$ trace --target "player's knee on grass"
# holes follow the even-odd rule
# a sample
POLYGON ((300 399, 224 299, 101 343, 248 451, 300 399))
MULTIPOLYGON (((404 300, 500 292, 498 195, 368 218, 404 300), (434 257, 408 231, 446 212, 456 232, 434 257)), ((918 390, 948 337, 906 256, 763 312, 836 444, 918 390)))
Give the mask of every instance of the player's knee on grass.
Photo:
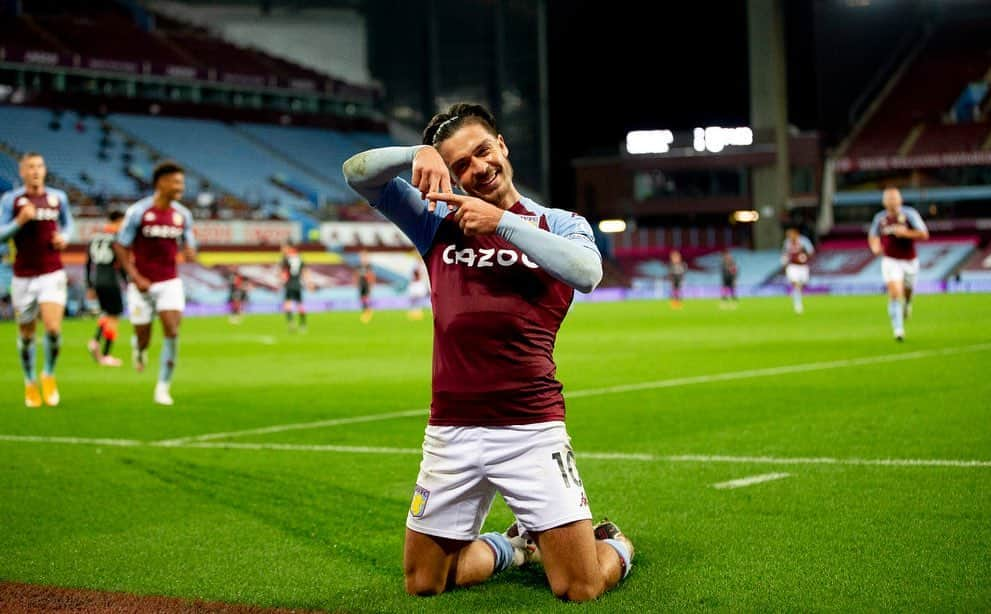
POLYGON ((564 579, 564 580, 551 580, 551 589, 555 596, 562 600, 574 602, 580 602, 589 601, 597 598, 604 592, 605 586, 603 581, 595 581, 564 579))
POLYGON ((405 588, 407 593, 414 596, 430 596, 442 593, 446 587, 446 578, 442 575, 436 573, 432 570, 424 566, 419 567, 415 566, 407 567, 405 575, 405 588))

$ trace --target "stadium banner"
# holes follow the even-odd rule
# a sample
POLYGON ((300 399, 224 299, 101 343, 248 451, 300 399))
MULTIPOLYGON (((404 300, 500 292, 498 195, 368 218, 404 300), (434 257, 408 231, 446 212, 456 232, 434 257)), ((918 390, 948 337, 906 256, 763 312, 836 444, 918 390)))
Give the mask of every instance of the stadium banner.
POLYGON ((57 52, 48 50, 26 49, 21 49, 10 47, 0 46, 0 59, 9 62, 22 62, 28 64, 42 65, 47 66, 72 65, 72 60, 70 56, 63 56, 57 52))
MULTIPOLYGON (((200 246, 236 246, 240 245, 251 246, 265 245, 277 247, 288 241, 300 242, 302 234, 299 224, 285 221, 244 221, 240 220, 230 221, 203 220, 194 222, 194 235, 200 246)), ((101 232, 107 223, 103 218, 76 218, 75 223, 75 235, 72 242, 87 244, 97 232, 101 232)))
POLYGON ((838 160, 835 166, 835 170, 842 173, 856 171, 910 169, 919 168, 932 168, 970 166, 978 166, 991 164, 991 151, 969 151, 965 152, 950 152, 913 156, 886 156, 853 158, 845 157, 838 160))
POLYGON ((388 222, 329 222, 320 225, 320 241, 326 246, 331 248, 342 247, 389 248, 410 249, 412 244, 399 228, 388 222))
POLYGON ((143 65, 137 62, 93 57, 84 59, 84 67, 95 70, 114 72, 137 73, 142 72, 143 65))

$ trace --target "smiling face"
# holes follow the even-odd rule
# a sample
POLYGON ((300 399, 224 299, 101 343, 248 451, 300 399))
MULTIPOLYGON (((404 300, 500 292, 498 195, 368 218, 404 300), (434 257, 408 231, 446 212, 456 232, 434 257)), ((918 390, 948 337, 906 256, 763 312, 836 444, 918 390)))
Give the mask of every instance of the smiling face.
POLYGON ((169 201, 176 201, 180 199, 184 192, 184 173, 180 172, 174 172, 159 177, 156 183, 156 191, 165 199, 169 201))
POLYGON ((509 151, 501 135, 494 135, 481 124, 477 122, 468 122, 458 129, 449 137, 438 143, 436 147, 450 170, 454 179, 466 193, 502 208, 509 208, 520 198, 512 182, 513 170, 508 158, 509 151))

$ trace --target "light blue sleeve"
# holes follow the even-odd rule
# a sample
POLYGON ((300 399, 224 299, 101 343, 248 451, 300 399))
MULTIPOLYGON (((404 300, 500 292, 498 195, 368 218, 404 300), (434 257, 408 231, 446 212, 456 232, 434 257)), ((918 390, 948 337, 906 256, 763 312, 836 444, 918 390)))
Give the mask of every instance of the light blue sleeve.
POLYGON ((869 232, 869 237, 879 237, 880 233, 880 225, 881 221, 886 214, 884 211, 883 211, 876 214, 872 221, 869 232))
POLYGON ((916 209, 908 208, 905 210, 907 222, 908 221, 910 227, 916 230, 922 230, 928 232, 928 230, 921 216, 916 209))
POLYGON ((143 213, 138 205, 133 205, 128 208, 123 222, 117 236, 117 242, 124 247, 130 248, 136 236, 143 213))
POLYGON ((183 244, 193 249, 197 248, 195 237, 193 231, 193 218, 191 213, 187 208, 182 212, 185 220, 183 235, 183 244))
POLYGON ((20 225, 15 221, 14 210, 14 201, 13 192, 7 192, 0 199, 0 242, 4 242, 8 240, 20 229, 20 225))
POLYGON ((809 239, 804 236, 800 236, 800 242, 803 248, 807 254, 811 256, 815 253, 815 249, 813 245, 809 239))
POLYGON ((450 211, 446 203, 438 202, 434 212, 428 210, 426 201, 421 199, 420 191, 401 178, 394 178, 385 185, 373 206, 404 232, 422 256, 431 248, 435 235, 443 220, 450 211))
POLYGON ((539 229, 519 215, 508 211, 503 214, 497 227, 496 233, 519 249, 553 277, 584 293, 591 293, 601 280, 603 274, 601 257, 592 237, 591 228, 583 218, 566 211, 541 208, 541 212, 547 217, 549 232, 539 229))
POLYGON ((601 261, 601 255, 595 241, 593 231, 587 220, 582 216, 572 212, 560 209, 547 209, 545 213, 549 228, 552 233, 574 242, 596 253, 601 261))
POLYGON ((59 192, 59 198, 61 204, 59 214, 59 220, 61 232, 67 239, 71 238, 74 228, 74 222, 67 196, 64 192, 59 192))

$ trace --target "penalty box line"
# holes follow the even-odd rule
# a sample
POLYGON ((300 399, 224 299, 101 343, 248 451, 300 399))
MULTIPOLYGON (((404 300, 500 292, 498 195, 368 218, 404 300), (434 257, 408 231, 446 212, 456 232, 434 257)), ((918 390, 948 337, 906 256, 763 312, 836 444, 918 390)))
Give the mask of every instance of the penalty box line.
MULTIPOLYGON (((932 350, 926 350, 849 359, 808 363, 668 379, 573 391, 564 393, 565 399, 572 399, 640 391, 780 375, 912 360, 939 356, 982 351, 991 349, 991 343, 970 345, 932 350)), ((426 414, 428 409, 418 409, 345 418, 286 424, 232 431, 213 433, 156 441, 155 445, 170 446, 221 439, 229 439, 241 436, 323 428, 333 426, 419 416, 426 414)))

